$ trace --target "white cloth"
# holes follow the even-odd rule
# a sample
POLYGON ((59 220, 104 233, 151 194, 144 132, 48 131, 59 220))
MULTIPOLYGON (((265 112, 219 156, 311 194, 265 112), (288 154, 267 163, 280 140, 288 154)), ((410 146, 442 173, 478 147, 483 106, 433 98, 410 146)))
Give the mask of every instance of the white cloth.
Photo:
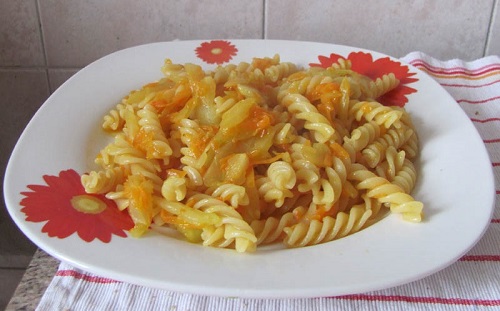
POLYGON ((211 297, 180 293, 138 286, 103 278, 72 267, 65 263, 61 263, 59 269, 40 302, 37 310, 166 310, 170 311, 201 310, 397 310, 500 310, 500 203, 498 199, 500 192, 500 57, 491 56, 469 62, 459 60, 441 61, 419 52, 413 52, 402 58, 402 61, 409 63, 426 72, 437 81, 450 93, 476 126, 484 141, 492 162, 496 183, 496 203, 494 215, 490 225, 481 241, 461 259, 443 270, 421 280, 393 288, 356 295, 307 299, 254 299, 211 297))

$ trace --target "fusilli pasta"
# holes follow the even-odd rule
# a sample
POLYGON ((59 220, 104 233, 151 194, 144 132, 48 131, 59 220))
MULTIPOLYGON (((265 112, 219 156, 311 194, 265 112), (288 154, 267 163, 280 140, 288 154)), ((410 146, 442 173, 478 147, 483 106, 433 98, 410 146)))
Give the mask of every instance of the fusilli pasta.
POLYGON ((417 222, 421 220, 423 204, 410 196, 418 177, 413 161, 418 155, 418 139, 409 114, 402 108, 385 106, 376 99, 400 85, 393 72, 374 80, 353 71, 351 62, 341 58, 329 68, 312 67, 304 70, 292 63, 281 62, 279 55, 269 58, 255 58, 249 63, 230 64, 206 71, 196 64, 176 64, 167 59, 161 69, 164 78, 131 92, 104 117, 103 128, 114 136, 114 141, 102 149, 95 161, 100 168, 82 175, 81 181, 87 193, 101 193, 117 203, 119 209, 128 211, 135 225, 131 232, 135 236, 140 236, 151 230, 179 232, 188 241, 214 247, 234 248, 239 252, 255 251, 257 245, 281 242, 290 247, 308 246, 337 239, 356 232, 378 221, 390 212, 402 215, 404 219, 417 222))

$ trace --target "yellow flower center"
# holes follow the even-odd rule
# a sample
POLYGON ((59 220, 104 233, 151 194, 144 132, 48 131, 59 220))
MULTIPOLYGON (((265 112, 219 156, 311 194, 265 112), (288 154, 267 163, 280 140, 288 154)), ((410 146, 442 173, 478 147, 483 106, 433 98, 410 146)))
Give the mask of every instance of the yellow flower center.
POLYGON ((213 48, 211 51, 212 54, 217 55, 221 54, 222 53, 222 49, 220 48, 213 48))
POLYGON ((106 204, 97 198, 89 195, 80 195, 72 197, 71 201, 72 206, 78 211, 89 214, 99 214, 107 208, 106 204))

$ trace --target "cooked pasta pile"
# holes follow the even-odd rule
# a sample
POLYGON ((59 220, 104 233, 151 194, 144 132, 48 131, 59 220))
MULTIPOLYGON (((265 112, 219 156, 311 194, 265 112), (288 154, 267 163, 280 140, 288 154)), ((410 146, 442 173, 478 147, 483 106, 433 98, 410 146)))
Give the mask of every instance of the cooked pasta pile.
POLYGON ((258 245, 280 241, 289 247, 307 246, 334 240, 356 232, 374 223, 389 212, 401 214, 404 220, 420 222, 423 204, 410 195, 417 177, 413 162, 418 153, 418 140, 409 115, 403 108, 383 106, 375 99, 398 86, 399 82, 392 73, 374 81, 351 70, 349 61, 343 60, 327 69, 314 67, 302 69, 292 63, 284 62, 277 55, 272 58, 256 58, 250 63, 229 64, 207 72, 195 64, 174 64, 168 58, 162 68, 163 78, 132 92, 104 117, 103 128, 114 134, 114 140, 99 153, 95 161, 101 168, 81 176, 82 183, 87 193, 100 193, 115 201, 120 210, 127 210, 135 225, 131 232, 132 236, 141 236, 149 230, 177 229, 189 241, 215 247, 233 248, 240 252, 254 251, 258 245))

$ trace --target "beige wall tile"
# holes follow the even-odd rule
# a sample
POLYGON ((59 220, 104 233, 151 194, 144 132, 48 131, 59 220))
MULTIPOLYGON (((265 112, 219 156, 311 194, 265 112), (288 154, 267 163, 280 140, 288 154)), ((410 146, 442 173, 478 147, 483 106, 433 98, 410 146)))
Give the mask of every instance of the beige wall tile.
POLYGON ((24 270, 4 269, 0 268, 0 307, 2 310, 8 305, 10 298, 14 293, 24 273, 24 270))
MULTIPOLYGON (((44 101, 48 98, 49 94, 47 79, 46 74, 44 70, 28 70, 30 69, 8 70, 0 70, 0 107, 3 111, 0 114, 0 123, 2 126, 0 133, 0 186, 3 182, 5 170, 11 152, 20 135, 29 121, 44 101)), ((5 267, 11 267, 22 263, 18 261, 25 256, 29 256, 34 250, 32 245, 13 223, 6 211, 3 198, 0 202, 0 254, 0 263, 5 267), (18 259, 12 260, 13 256, 18 259)), ((1 195, 3 187, 0 187, 0 193, 1 195)), ((22 264, 26 264, 25 260, 22 264)))
POLYGON ((49 77, 49 84, 51 93, 53 92, 67 80, 79 71, 79 69, 49 69, 48 73, 49 77))
POLYGON ((466 0, 458 1, 452 0, 438 1, 430 0, 410 1, 400 0, 396 1, 388 0, 380 1, 342 0, 332 1, 312 0, 308 1, 268 0, 265 35, 271 39, 293 39, 336 43, 375 50, 399 57, 403 56, 412 51, 419 50, 441 59, 457 58, 470 59, 481 57, 483 53, 493 0, 471 2, 466 0))
POLYGON ((81 67, 111 52, 127 47, 150 42, 175 40, 222 38, 262 38, 263 29, 263 1, 225 0, 196 1, 154 0, 139 1, 129 0, 97 0, 81 1, 73 0, 65 1, 45 0, 40 2, 40 14, 49 66, 68 67, 81 67))
POLYGON ((24 128, 41 105, 49 97, 49 90, 45 70, 19 69, 21 70, 0 70, 0 106, 2 110, 0 114, 0 124, 2 124, 2 129, 0 135, 1 164, 0 171, 3 174, 7 158, 24 128))
POLYGON ((44 65, 44 59, 36 4, 36 0, 22 1, 6 1, 0 1, 0 66, 21 66, 25 67, 32 66, 40 66, 44 65))
POLYGON ((495 14, 492 16, 492 20, 490 32, 488 40, 487 48, 485 52, 486 55, 500 55, 500 3, 498 0, 496 3, 496 7, 494 11, 495 14))
POLYGON ((41 105, 49 96, 49 91, 46 74, 44 70, 34 70, 26 69, 24 70, 0 70, 0 105, 2 112, 0 115, 0 124, 2 124, 2 129, 0 132, 0 176, 3 182, 3 175, 8 159, 12 150, 20 135, 31 118, 41 105))

